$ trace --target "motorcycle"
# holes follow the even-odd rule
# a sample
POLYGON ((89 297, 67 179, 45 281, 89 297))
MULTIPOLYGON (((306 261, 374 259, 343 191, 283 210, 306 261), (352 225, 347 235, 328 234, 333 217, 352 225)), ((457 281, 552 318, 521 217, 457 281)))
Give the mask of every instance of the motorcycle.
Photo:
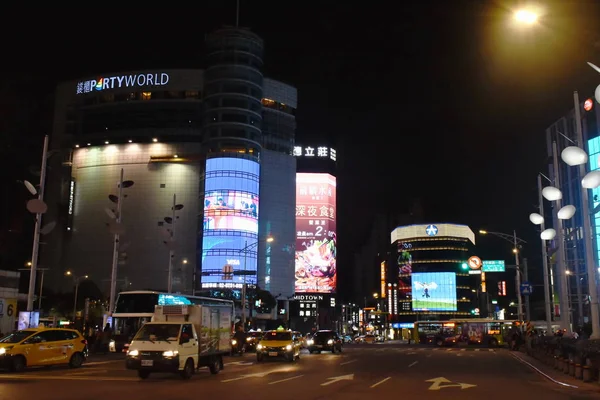
POLYGON ((246 349, 246 347, 245 343, 240 343, 237 339, 233 338, 235 339, 231 339, 231 355, 233 356, 237 355, 241 356, 245 353, 246 349))

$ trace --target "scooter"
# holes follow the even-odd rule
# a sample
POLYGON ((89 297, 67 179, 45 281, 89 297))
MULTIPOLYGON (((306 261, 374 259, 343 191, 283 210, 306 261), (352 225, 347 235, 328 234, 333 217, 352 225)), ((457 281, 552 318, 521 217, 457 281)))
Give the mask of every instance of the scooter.
POLYGON ((237 355, 241 356, 245 353, 246 349, 245 343, 241 343, 236 339, 231 339, 231 355, 233 356, 237 355))

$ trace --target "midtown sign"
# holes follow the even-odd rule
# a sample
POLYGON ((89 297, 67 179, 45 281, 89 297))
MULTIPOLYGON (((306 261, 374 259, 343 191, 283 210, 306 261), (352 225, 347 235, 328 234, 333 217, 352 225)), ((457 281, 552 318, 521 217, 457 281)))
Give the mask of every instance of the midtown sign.
POLYGON ((78 82, 76 88, 76 94, 80 94, 89 93, 93 91, 100 91, 108 89, 130 88, 150 86, 163 86, 169 83, 170 77, 168 73, 146 73, 144 74, 135 74, 104 77, 78 82))

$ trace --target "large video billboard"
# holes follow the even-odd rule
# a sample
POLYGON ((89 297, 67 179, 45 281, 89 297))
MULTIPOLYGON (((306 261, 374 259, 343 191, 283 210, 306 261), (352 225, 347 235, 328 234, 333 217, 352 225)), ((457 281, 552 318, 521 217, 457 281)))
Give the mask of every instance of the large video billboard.
POLYGON ((337 256, 336 235, 336 178, 330 174, 320 173, 296 173, 296 242, 295 265, 295 293, 334 293, 336 289, 337 269, 336 260, 337 256))
POLYGON ((457 311, 456 281, 456 274, 452 272, 412 272, 412 306, 414 311, 457 311))
POLYGON ((259 199, 259 182, 260 166, 257 162, 242 158, 230 157, 208 158, 206 162, 204 197, 202 255, 202 273, 201 284, 202 288, 241 288, 244 282, 248 284, 256 284, 259 199))

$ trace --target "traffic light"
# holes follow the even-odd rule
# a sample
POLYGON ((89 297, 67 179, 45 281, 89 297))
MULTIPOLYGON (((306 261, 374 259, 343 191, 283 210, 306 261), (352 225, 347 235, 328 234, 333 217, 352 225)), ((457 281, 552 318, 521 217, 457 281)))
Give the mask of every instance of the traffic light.
POLYGON ((469 268, 467 263, 462 263, 461 267, 463 271, 464 270, 468 270, 468 268, 469 268))

